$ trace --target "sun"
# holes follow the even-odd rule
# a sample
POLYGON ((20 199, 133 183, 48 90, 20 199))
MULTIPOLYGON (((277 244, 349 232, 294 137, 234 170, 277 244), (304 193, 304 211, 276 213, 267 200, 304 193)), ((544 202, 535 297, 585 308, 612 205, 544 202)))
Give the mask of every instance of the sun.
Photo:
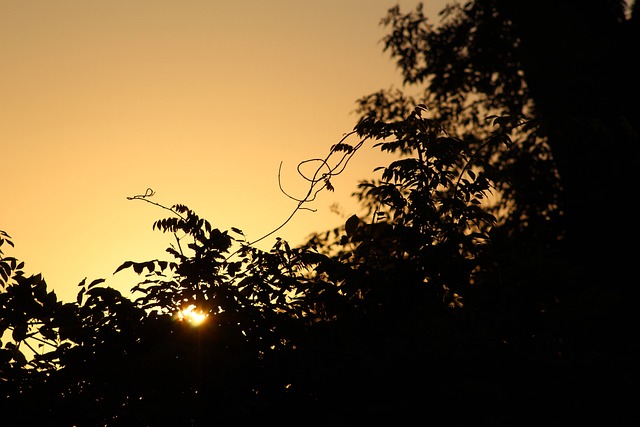
POLYGON ((182 321, 186 321, 190 323, 195 326, 202 324, 206 319, 209 315, 198 311, 196 305, 191 305, 181 310, 177 314, 177 318, 182 321))

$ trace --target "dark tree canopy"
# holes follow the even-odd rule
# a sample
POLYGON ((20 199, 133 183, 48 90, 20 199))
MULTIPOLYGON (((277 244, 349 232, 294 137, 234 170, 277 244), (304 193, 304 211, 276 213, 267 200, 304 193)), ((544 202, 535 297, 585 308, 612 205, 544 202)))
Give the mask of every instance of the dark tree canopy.
POLYGON ((419 8, 404 15, 396 6, 382 21, 392 29, 385 40, 385 47, 396 61, 408 86, 420 92, 415 98, 398 92, 381 91, 360 100, 361 111, 392 119, 406 115, 406 106, 421 102, 434 109, 441 118, 457 125, 465 125, 472 135, 481 135, 482 122, 489 113, 530 118, 536 126, 515 138, 518 148, 495 160, 498 167, 514 169, 507 198, 517 203, 513 219, 529 221, 536 217, 546 218, 552 208, 561 216, 560 229, 568 239, 566 252, 575 254, 575 263, 590 266, 587 275, 624 285, 632 271, 634 253, 619 243, 621 236, 637 236, 637 229, 620 217, 629 209, 622 206, 634 190, 636 176, 634 164, 640 153, 638 100, 640 91, 635 62, 640 52, 640 27, 636 4, 618 0, 582 1, 530 1, 486 0, 458 3, 443 11, 442 25, 433 28, 419 8))
POLYGON ((637 84, 632 60, 638 48, 637 3, 627 11, 622 1, 564 2, 488 0, 454 4, 443 11, 444 20, 434 27, 420 9, 405 12, 394 6, 381 21, 390 29, 384 43, 405 78, 405 90, 389 89, 365 96, 356 103, 362 119, 320 162, 315 174, 308 178, 309 192, 296 209, 303 208, 319 191, 332 189, 332 181, 362 149, 377 149, 390 153, 389 161, 354 191, 363 208, 337 229, 317 233, 297 248, 276 237, 271 251, 258 250, 237 228, 221 231, 183 204, 165 206, 153 199, 153 191, 132 197, 170 212, 152 227, 175 237, 164 259, 124 262, 115 272, 129 269, 141 276, 129 300, 101 280, 81 281, 76 302, 60 302, 41 275, 25 275, 24 263, 2 252, 13 245, 10 235, 0 230, 0 424, 63 426, 207 426, 235 423, 321 426, 418 423, 457 426, 637 425, 640 420, 635 410, 639 360, 633 264, 638 233, 623 207, 631 203, 638 136, 637 84), (185 319, 186 308, 207 317, 199 326, 185 319))

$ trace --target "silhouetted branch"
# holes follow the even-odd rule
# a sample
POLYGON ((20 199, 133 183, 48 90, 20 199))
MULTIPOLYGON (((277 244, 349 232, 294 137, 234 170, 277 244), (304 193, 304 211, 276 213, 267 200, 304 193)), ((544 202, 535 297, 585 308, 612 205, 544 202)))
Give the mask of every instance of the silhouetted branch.
MULTIPOLYGON (((309 182, 309 187, 304 197, 300 198, 292 196, 283 189, 281 178, 282 162, 280 162, 278 173, 278 183, 280 191, 289 198, 297 202, 296 206, 286 220, 274 229, 255 240, 248 242, 247 245, 251 246, 259 242, 272 235, 285 226, 295 215, 300 210, 308 210, 315 212, 316 210, 304 206, 304 204, 312 202, 316 199, 317 194, 325 188, 332 192, 334 189, 330 180, 335 176, 340 175, 345 169, 352 157, 369 137, 365 137, 354 146, 348 145, 343 142, 357 131, 354 130, 344 135, 342 139, 338 143, 331 147, 329 154, 323 159, 317 158, 304 160, 298 163, 297 170, 298 174, 304 179, 309 182), (312 176, 307 176, 301 169, 302 166, 312 162, 319 162, 320 164, 315 170, 312 176), (330 160, 339 152, 343 153, 335 165, 331 166, 330 160)), ((186 219, 172 207, 165 206, 149 199, 156 194, 151 188, 147 188, 144 194, 127 197, 128 200, 141 200, 169 211, 184 220, 186 219)), ((178 237, 174 234, 180 249, 180 243, 178 237)), ((238 250, 229 255, 228 259, 238 252, 238 250)))
POLYGON ((302 206, 306 203, 309 203, 315 200, 318 193, 326 188, 330 191, 334 189, 330 181, 331 178, 340 174, 346 169, 347 164, 368 137, 366 137, 354 146, 347 145, 343 142, 357 131, 354 130, 344 135, 338 144, 334 145, 327 156, 323 159, 318 158, 305 160, 298 163, 297 170, 299 175, 304 179, 310 183, 307 191, 304 197, 300 198, 292 196, 284 190, 281 180, 281 175, 282 161, 280 164, 278 172, 278 184, 282 193, 289 198, 296 201, 297 205, 287 219, 281 224, 268 233, 257 239, 248 243, 249 245, 253 245, 272 235, 285 226, 295 215, 300 210, 310 210, 315 212, 315 210, 302 206), (301 169, 303 165, 312 162, 320 162, 320 166, 317 167, 311 177, 306 176, 301 169), (329 165, 331 159, 337 152, 343 152, 342 156, 334 166, 329 165), (326 172, 321 171, 326 168, 326 172))
POLYGON ((142 200, 146 202, 171 212, 182 219, 186 219, 172 208, 165 206, 159 203, 149 200, 149 198, 155 195, 155 191, 151 188, 147 188, 144 194, 140 195, 130 196, 127 197, 128 200, 142 200))
MULTIPOLYGON (((149 198, 155 195, 155 191, 151 188, 147 188, 144 194, 140 195, 132 196, 126 198, 129 200, 141 200, 169 211, 175 215, 183 220, 186 220, 186 218, 175 210, 173 207, 168 207, 156 202, 149 200, 149 198)), ((176 240, 178 247, 179 253, 183 254, 182 248, 180 242, 180 240, 175 232, 173 234, 176 240)))

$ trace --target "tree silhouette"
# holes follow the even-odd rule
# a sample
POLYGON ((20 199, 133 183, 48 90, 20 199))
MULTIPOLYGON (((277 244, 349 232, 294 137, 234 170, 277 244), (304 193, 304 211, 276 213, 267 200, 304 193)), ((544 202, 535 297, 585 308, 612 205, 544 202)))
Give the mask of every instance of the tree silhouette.
POLYGON ((512 2, 496 0, 456 3, 443 11, 444 22, 438 27, 431 26, 419 7, 405 15, 395 6, 381 22, 392 27, 384 42, 403 74, 407 88, 419 91, 415 97, 398 90, 380 91, 359 100, 360 113, 388 120, 404 117, 417 102, 432 107, 434 116, 467 132, 462 138, 472 144, 486 140, 485 117, 494 114, 527 118, 529 123, 514 132, 510 149, 497 153, 488 163, 506 178, 496 189, 500 199, 497 208, 506 215, 502 224, 492 230, 492 242, 500 258, 500 276, 489 286, 482 305, 495 321, 511 327, 530 325, 538 329, 515 334, 522 340, 529 335, 573 362, 572 368, 584 369, 584 377, 591 376, 594 387, 583 387, 592 393, 594 406, 618 408, 628 395, 607 399, 601 389, 626 389, 637 375, 636 363, 638 347, 635 308, 638 290, 633 281, 635 252, 623 243, 622 236, 636 242, 637 228, 625 221, 624 201, 633 193, 635 174, 633 164, 639 153, 638 85, 631 62, 638 54, 638 4, 619 1, 512 2))
POLYGON ((435 28, 426 20, 421 8, 403 15, 397 6, 381 21, 392 28, 384 42, 403 74, 405 83, 411 87, 424 87, 424 92, 415 98, 398 91, 382 91, 360 99, 361 111, 389 119, 406 116, 407 106, 423 103, 434 109, 440 118, 468 128, 471 135, 482 135, 483 119, 490 114, 529 117, 538 124, 515 139, 517 146, 496 159, 495 165, 511 173, 509 188, 502 188, 509 201, 517 203, 511 221, 524 223, 537 222, 534 228, 542 229, 549 219, 557 223, 566 241, 566 254, 572 254, 574 264, 588 266, 580 280, 596 277, 621 293, 636 292, 625 284, 633 269, 633 253, 620 244, 620 236, 635 236, 637 229, 620 220, 620 203, 632 193, 635 179, 634 162, 638 157, 639 87, 633 62, 638 53, 640 28, 638 24, 637 4, 618 0, 545 2, 494 0, 454 4, 444 10, 442 24, 435 28))
MULTIPOLYGON (((422 95, 410 96, 396 90, 377 92, 358 101, 361 120, 324 158, 304 161, 319 165, 314 176, 302 176, 310 186, 292 214, 314 199, 366 144, 390 154, 390 162, 354 191, 364 208, 336 229, 318 233, 298 248, 277 237, 271 251, 258 250, 237 228, 220 231, 183 204, 168 206, 154 200, 153 190, 135 197, 169 213, 152 227, 176 237, 164 260, 125 261, 115 272, 129 269, 141 276, 132 300, 103 284, 104 280, 81 281, 76 302, 59 302, 40 275, 26 277, 23 263, 0 252, 0 395, 0 413, 6 425, 99 426, 208 426, 223 423, 276 423, 280 425, 405 424, 416 421, 438 425, 573 425, 585 422, 630 425, 639 421, 634 411, 637 350, 631 282, 618 280, 631 270, 633 252, 604 234, 609 231, 635 236, 612 206, 580 198, 591 191, 604 198, 603 181, 616 186, 608 196, 626 202, 630 181, 610 182, 634 170, 617 171, 615 165, 630 162, 637 143, 635 107, 621 95, 638 90, 632 75, 617 75, 604 65, 628 61, 620 55, 636 25, 616 1, 540 5, 539 3, 495 1, 473 1, 446 9, 443 25, 432 28, 419 8, 405 15, 393 7, 382 22, 392 27, 385 46, 397 60, 409 87, 426 87, 422 95), (199 326, 188 322, 182 313, 194 308, 207 319, 199 326), (597 50, 590 32, 596 23, 603 29, 597 50), (597 159, 602 161, 585 172, 581 167, 597 159), (611 84, 629 91, 611 93, 611 84), (607 63, 582 69, 597 59, 607 63)), ((0 245, 14 246, 9 235, 0 231, 0 245)))

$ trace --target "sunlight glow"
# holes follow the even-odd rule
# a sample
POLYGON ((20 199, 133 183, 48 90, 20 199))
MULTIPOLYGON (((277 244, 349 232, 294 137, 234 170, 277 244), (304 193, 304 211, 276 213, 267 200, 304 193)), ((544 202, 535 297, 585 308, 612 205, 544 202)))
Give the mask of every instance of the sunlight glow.
POLYGON ((209 314, 205 314, 197 310, 195 305, 190 305, 177 313, 177 318, 182 321, 187 321, 193 325, 197 326, 201 324, 205 321, 209 314))

